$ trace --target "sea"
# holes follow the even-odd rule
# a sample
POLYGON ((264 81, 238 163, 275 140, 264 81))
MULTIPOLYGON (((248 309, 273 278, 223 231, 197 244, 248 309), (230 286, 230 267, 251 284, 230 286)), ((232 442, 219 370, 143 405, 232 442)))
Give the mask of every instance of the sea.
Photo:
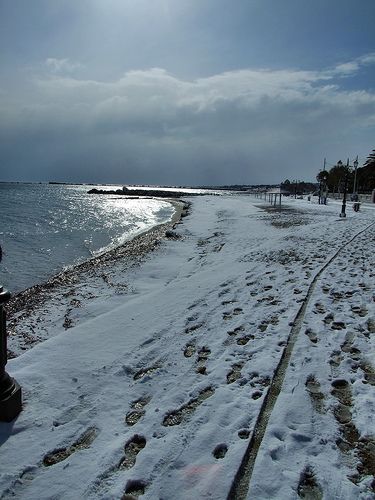
POLYGON ((46 280, 66 268, 77 264, 120 245, 137 235, 159 224, 168 222, 173 215, 175 208, 167 201, 152 199, 129 199, 116 195, 100 195, 86 194, 93 187, 101 189, 118 189, 122 186, 100 186, 35 183, 12 183, 0 182, 0 243, 2 251, 2 259, 0 263, 0 285, 14 294, 46 280))

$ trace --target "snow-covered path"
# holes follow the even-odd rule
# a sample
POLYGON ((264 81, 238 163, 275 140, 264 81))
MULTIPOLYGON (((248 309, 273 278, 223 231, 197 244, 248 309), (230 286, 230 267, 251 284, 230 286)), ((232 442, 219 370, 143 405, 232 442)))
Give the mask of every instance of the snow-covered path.
POLYGON ((0 424, 0 498, 120 498, 124 495, 153 499, 238 498, 291 499, 315 494, 315 498, 369 498, 373 495, 375 376, 373 365, 375 322, 374 281, 374 211, 366 210, 339 221, 336 206, 317 206, 290 199, 290 209, 280 212, 260 210, 256 200, 246 196, 194 198, 192 213, 176 230, 183 239, 166 241, 140 266, 119 274, 119 268, 105 270, 111 282, 132 284, 123 293, 101 296, 92 280, 87 285, 93 293, 76 313, 74 327, 64 332, 62 317, 57 315, 49 327, 54 336, 8 363, 8 369, 24 389, 25 408, 14 424, 0 424), (251 462, 253 434, 261 429, 262 438, 251 462), (270 416, 265 405, 268 393, 273 409, 270 416), (281 359, 287 361, 277 370, 281 359))

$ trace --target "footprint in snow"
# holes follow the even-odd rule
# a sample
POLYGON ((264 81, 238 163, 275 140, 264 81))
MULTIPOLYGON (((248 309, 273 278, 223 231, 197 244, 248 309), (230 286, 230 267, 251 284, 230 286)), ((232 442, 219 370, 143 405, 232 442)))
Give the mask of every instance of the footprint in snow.
POLYGON ((145 407, 149 402, 152 398, 147 396, 147 397, 140 398, 137 400, 131 403, 131 406, 132 410, 128 412, 125 418, 125 420, 128 426, 132 426, 136 424, 141 418, 145 413, 145 407))
POLYGON ((316 302, 314 306, 314 313, 323 314, 326 312, 324 305, 319 302, 316 302))
POLYGON ((236 363, 232 365, 231 368, 230 372, 228 372, 227 377, 227 384, 230 384, 234 382, 240 378, 241 376, 241 370, 243 366, 243 363, 236 363))
POLYGON ((297 488, 297 493, 299 498, 313 500, 321 500, 323 497, 323 492, 316 478, 315 474, 313 470, 309 465, 302 471, 297 488))
POLYGON ((305 385, 307 391, 310 397, 312 404, 316 411, 320 413, 324 413, 324 395, 321 391, 320 384, 313 375, 309 375, 306 380, 305 385))
POLYGON ((238 339, 237 339, 236 343, 239 345, 246 345, 249 341, 254 339, 255 338, 254 335, 246 335, 242 337, 238 339))
POLYGON ((334 319, 334 315, 331 313, 329 313, 324 317, 323 322, 326 324, 330 324, 334 319))
POLYGON ((207 387, 207 388, 201 391, 196 398, 191 399, 190 401, 176 410, 174 410, 165 415, 163 422, 163 426, 173 426, 181 424, 185 419, 188 419, 203 402, 214 394, 215 390, 211 387, 207 387))
POLYGON ((145 377, 150 375, 161 367, 161 364, 158 363, 152 366, 143 368, 136 372, 133 378, 135 380, 139 380, 145 377))
POLYGON ((311 328, 307 328, 305 332, 309 339, 312 343, 316 343, 318 342, 318 338, 316 334, 311 328))
POLYGON ((351 306, 351 310, 352 310, 354 314, 356 314, 362 318, 363 318, 368 315, 368 310, 363 306, 351 306))
POLYGON ((213 455, 216 459, 220 459, 224 458, 228 450, 228 446, 224 443, 221 443, 216 446, 212 453, 213 455))
POLYGON ((200 349, 199 350, 197 356, 197 367, 196 369, 197 373, 204 374, 205 376, 206 372, 206 362, 208 358, 211 353, 211 350, 207 347, 205 346, 200 349))
POLYGON ((246 429, 242 429, 238 431, 238 436, 240 439, 244 439, 244 440, 249 438, 250 434, 250 430, 246 429))
POLYGON ((226 333, 230 336, 234 336, 241 332, 242 332, 246 329, 245 328, 242 324, 241 326, 234 328, 236 329, 230 330, 226 333))
POLYGON ((228 320, 232 318, 232 317, 243 313, 243 309, 239 307, 235 307, 232 311, 227 311, 223 313, 223 318, 224 320, 228 320))
POLYGON ((199 329, 203 326, 204 326, 204 322, 200 322, 185 328, 185 333, 188 334, 193 332, 199 329))
POLYGON ((192 343, 187 343, 184 349, 184 356, 188 358, 194 355, 196 351, 196 348, 194 344, 192 343))
POLYGON ((145 492, 147 487, 147 482, 140 480, 129 480, 126 485, 125 492, 126 493, 122 496, 121 500, 136 500, 139 496, 144 495, 145 492))
POLYGON ((146 445, 146 441, 145 437, 141 435, 136 434, 128 441, 127 441, 124 447, 124 456, 120 461, 118 465, 118 469, 122 470, 126 470, 132 468, 135 464, 137 455, 146 445))
POLYGON ((346 328, 346 324, 343 322, 337 321, 333 321, 331 325, 331 329, 336 330, 342 330, 346 328))
POLYGON ((44 456, 43 461, 43 465, 48 467, 56 464, 65 460, 74 453, 80 450, 88 448, 93 442, 97 435, 97 430, 95 427, 91 427, 84 432, 74 443, 69 446, 55 449, 44 456))

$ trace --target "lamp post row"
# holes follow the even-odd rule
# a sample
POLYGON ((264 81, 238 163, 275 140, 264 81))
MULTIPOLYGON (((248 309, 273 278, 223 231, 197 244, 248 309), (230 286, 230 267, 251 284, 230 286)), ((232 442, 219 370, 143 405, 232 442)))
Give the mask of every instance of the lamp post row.
MULTIPOLYGON (((340 217, 346 218, 346 202, 348 183, 348 175, 350 166, 349 163, 349 159, 348 157, 346 167, 347 167, 345 175, 344 183, 344 187, 343 200, 340 217)), ((355 202, 359 201, 358 200, 358 196, 356 190, 357 185, 356 184, 357 178, 358 158, 358 154, 353 162, 354 170, 355 168, 354 175, 353 190, 352 197, 355 202)), ((319 188, 319 203, 321 205, 323 197, 321 192, 326 189, 326 182, 328 175, 328 171, 323 180, 324 188, 322 186, 322 182, 320 179, 319 188)), ((326 160, 324 158, 324 167, 323 172, 325 172, 326 160)), ((326 204, 326 195, 323 203, 326 204)), ((359 203, 358 202, 357 212, 359 207, 359 203)))
MULTIPOLYGON (((344 182, 344 188, 342 208, 341 210, 340 217, 345 218, 346 216, 346 202, 348 183, 348 176, 350 167, 349 162, 349 157, 347 160, 345 177, 344 182)), ((355 171, 354 176, 353 189, 352 198, 355 203, 353 204, 355 211, 359 210, 358 196, 356 190, 357 171, 358 163, 358 154, 356 158, 353 163, 353 164, 355 171)))

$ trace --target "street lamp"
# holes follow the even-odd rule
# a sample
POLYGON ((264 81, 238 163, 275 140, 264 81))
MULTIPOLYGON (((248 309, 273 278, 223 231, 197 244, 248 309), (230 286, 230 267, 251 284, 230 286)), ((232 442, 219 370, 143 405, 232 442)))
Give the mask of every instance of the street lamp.
POLYGON ((319 178, 319 189, 318 198, 318 202, 319 206, 321 204, 322 196, 322 179, 320 175, 319 178))
POLYGON ((17 382, 4 370, 7 363, 7 350, 6 327, 6 315, 3 306, 10 298, 10 293, 0 286, 0 421, 10 422, 19 414, 22 409, 22 396, 21 389, 17 382))
POLYGON ((322 204, 326 205, 327 203, 327 196, 328 192, 327 186, 328 174, 329 173, 324 170, 323 172, 322 179, 322 183, 321 198, 320 200, 322 204))
POLYGON ((340 217, 345 218, 346 216, 346 204, 347 186, 348 182, 349 166, 349 160, 348 158, 347 162, 345 174, 344 183, 344 187, 343 200, 342 207, 340 215, 340 217))
POLYGON ((356 184, 357 178, 358 157, 358 156, 358 154, 353 164, 355 170, 354 174, 353 193, 353 201, 358 201, 357 188, 356 184))

